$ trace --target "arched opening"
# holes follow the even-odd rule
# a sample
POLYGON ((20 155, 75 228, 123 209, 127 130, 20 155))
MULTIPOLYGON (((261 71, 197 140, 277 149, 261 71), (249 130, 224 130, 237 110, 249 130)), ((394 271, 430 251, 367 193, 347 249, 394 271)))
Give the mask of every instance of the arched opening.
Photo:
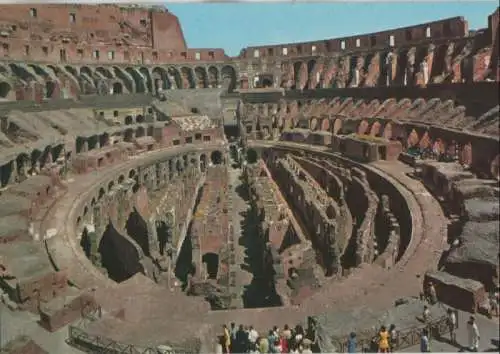
POLYGON ((56 85, 53 81, 47 81, 45 84, 45 98, 52 98, 52 95, 53 97, 55 91, 56 85))
POLYGON ((135 207, 130 214, 125 227, 128 235, 137 242, 137 243, 141 248, 146 256, 150 255, 147 224, 143 218, 138 212, 135 207))
POLYGON ((236 73, 235 69, 231 66, 225 66, 221 69, 221 73, 223 85, 227 90, 228 92, 232 92, 236 87, 236 82, 237 78, 236 77, 236 73))
POLYGON ((169 76, 173 82, 174 85, 175 83, 176 88, 182 88, 182 83, 181 76, 179 72, 176 68, 172 67, 169 67, 167 70, 167 74, 168 72, 169 76))
POLYGON ((146 91, 146 87, 145 80, 137 70, 129 67, 124 70, 132 77, 135 84, 137 94, 138 93, 145 93, 146 91))
POLYGON ((1 165, 0 171, 1 187, 5 187, 9 182, 11 178, 13 171, 13 163, 11 160, 10 162, 2 166, 1 165))
POLYGON ((165 255, 167 246, 169 244, 171 244, 172 240, 172 232, 171 228, 166 222, 162 221, 157 221, 156 224, 157 236, 158 234, 159 250, 161 255, 165 255))
POLYGON ((211 163, 214 165, 219 165, 223 163, 223 156, 221 152, 217 150, 216 150, 212 152, 211 157, 211 163))
POLYGON ((129 115, 125 117, 125 125, 130 125, 134 123, 133 118, 133 117, 129 115))
POLYGON ((292 89, 300 89, 300 84, 299 86, 300 79, 300 75, 302 64, 302 62, 295 62, 293 65, 293 72, 294 84, 292 85, 292 89))
POLYGON ((97 67, 95 71, 100 74, 104 77, 108 79, 113 79, 113 76, 111 72, 107 69, 103 67, 97 67))
POLYGON ((88 259, 91 259, 91 245, 92 245, 91 241, 87 228, 85 227, 83 231, 81 236, 80 245, 82 248, 84 253, 88 259))
POLYGON ((205 253, 202 257, 202 262, 205 263, 206 271, 209 279, 217 279, 218 270, 219 264, 219 255, 215 253, 205 253))
POLYGON ((154 82, 154 87, 156 91, 157 92, 161 92, 160 91, 169 89, 171 85, 169 80, 168 77, 167 71, 163 68, 159 67, 155 67, 152 71, 153 78, 154 82))
POLYGON ((218 71, 216 67, 210 66, 208 69, 208 77, 209 85, 214 88, 216 88, 218 85, 219 84, 218 79, 218 71))
POLYGON ((200 67, 196 67, 195 69, 196 85, 197 88, 204 88, 208 87, 208 78, 207 73, 205 69, 200 67))
POLYGON ((200 170, 201 172, 205 172, 206 171, 207 163, 207 158, 205 154, 202 154, 200 157, 200 170))
POLYGON ((137 123, 144 123, 145 121, 145 119, 143 115, 137 115, 136 120, 137 123))
POLYGON ((103 147, 109 144, 109 134, 105 133, 99 136, 99 143, 101 147, 103 147))
POLYGON ((190 89, 195 88, 195 84, 194 82, 192 69, 186 67, 182 67, 181 69, 182 83, 182 88, 185 89, 190 89))
POLYGON ((119 82, 115 82, 114 84, 113 82, 113 94, 115 95, 122 94, 123 92, 123 84, 119 82))
POLYGON ((153 85, 150 73, 147 67, 140 67, 139 70, 141 75, 146 82, 146 86, 149 92, 153 92, 153 85))
POLYGON ((130 74, 125 72, 125 71, 118 67, 114 66, 112 69, 115 76, 123 82, 128 92, 134 93, 135 91, 135 84, 130 74))
POLYGON ((109 278, 117 282, 122 282, 128 279, 137 273, 144 273, 144 269, 140 262, 139 254, 136 248, 124 237, 115 229, 112 223, 108 223, 100 242, 98 248, 101 258, 101 264, 107 271, 109 278))
POLYGON ((7 98, 11 90, 11 86, 6 82, 0 82, 0 98, 7 98))
POLYGON ((248 149, 247 152, 247 158, 246 156, 247 163, 252 164, 257 162, 258 160, 258 155, 256 151, 257 150, 252 149, 248 149))

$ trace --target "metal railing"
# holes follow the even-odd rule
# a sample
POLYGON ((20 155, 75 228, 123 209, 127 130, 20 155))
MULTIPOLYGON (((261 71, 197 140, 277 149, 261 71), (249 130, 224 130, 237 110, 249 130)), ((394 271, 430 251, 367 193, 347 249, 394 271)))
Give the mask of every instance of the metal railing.
MULTIPOLYGON (((419 344, 423 329, 427 327, 428 331, 429 339, 436 338, 442 338, 443 335, 450 332, 449 322, 447 316, 443 316, 439 318, 425 323, 420 326, 414 326, 402 329, 397 331, 398 335, 394 346, 394 350, 401 350, 419 344)), ((357 344, 358 350, 364 352, 370 352, 370 349, 377 345, 378 334, 373 335, 366 333, 365 335, 357 336, 356 340, 357 344)), ((332 343, 339 352, 348 352, 348 337, 341 338, 333 338, 332 343)), ((456 323, 455 328, 458 328, 458 316, 459 314, 457 310, 454 310, 456 318, 456 323)))

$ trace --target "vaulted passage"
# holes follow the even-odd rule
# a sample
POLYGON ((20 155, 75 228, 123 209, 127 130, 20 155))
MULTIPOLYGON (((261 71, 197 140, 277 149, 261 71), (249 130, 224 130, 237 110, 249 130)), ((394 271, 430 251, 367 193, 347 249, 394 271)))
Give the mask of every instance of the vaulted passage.
POLYGON ((146 256, 150 256, 150 251, 149 247, 147 223, 137 211, 135 208, 130 214, 126 224, 126 228, 128 235, 132 237, 137 243, 141 248, 146 256))
POLYGON ((107 270, 109 278, 117 282, 125 281, 137 273, 143 273, 144 269, 140 262, 138 251, 130 242, 117 231, 110 222, 107 226, 100 242, 98 250, 101 256, 102 267, 107 270))

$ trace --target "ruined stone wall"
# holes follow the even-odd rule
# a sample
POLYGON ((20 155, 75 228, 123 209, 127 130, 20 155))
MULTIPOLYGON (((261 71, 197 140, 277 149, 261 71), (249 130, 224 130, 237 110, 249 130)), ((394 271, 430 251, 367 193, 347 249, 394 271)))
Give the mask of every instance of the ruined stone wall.
POLYGON ((375 263, 380 265, 385 268, 389 269, 396 263, 399 255, 400 243, 400 227, 396 218, 389 208, 389 198, 383 194, 380 199, 375 220, 375 225, 376 247, 377 253, 375 263))
POLYGON ((328 195, 334 199, 338 206, 338 214, 336 214, 336 218, 338 227, 337 240, 340 249, 344 252, 347 246, 352 230, 352 217, 343 192, 349 188, 350 184, 344 184, 332 171, 326 161, 319 161, 315 159, 306 159, 298 157, 294 157, 295 160, 314 177, 319 184, 325 191, 328 195))
POLYGON ((178 18, 170 12, 144 8, 113 5, 53 5, 47 6, 23 5, 2 5, 1 12, 10 15, 0 18, 0 26, 6 34, 2 40, 4 57, 25 61, 72 63, 118 63, 145 64, 169 61, 219 60, 225 57, 223 49, 188 49, 184 37, 178 18))
POLYGON ((348 203, 351 207, 350 209, 356 219, 356 232, 354 236, 356 240, 356 266, 366 263, 371 264, 375 256, 375 249, 374 240, 376 208, 378 203, 378 199, 368 184, 365 173, 357 168, 351 169, 352 177, 352 182, 347 193, 348 197, 348 203))
POLYGON ((339 271, 339 251, 337 237, 337 224, 335 219, 339 212, 337 204, 320 188, 316 181, 289 156, 284 156, 269 164, 269 168, 280 187, 285 197, 294 208, 294 212, 303 225, 312 243, 322 260, 323 266, 327 271, 327 273, 334 274, 339 271))
MULTIPOLYGON (((193 257, 196 263, 197 269, 201 269, 198 275, 203 281, 208 276, 204 256, 208 254, 214 254, 219 255, 226 244, 228 239, 229 226, 228 203, 228 184, 227 167, 223 165, 219 166, 211 166, 207 168, 205 180, 201 194, 200 200, 193 217, 190 236, 199 248, 199 257, 193 257)), ((220 268, 220 260, 218 265, 220 268)))
POLYGON ((340 52, 346 50, 365 50, 380 47, 388 47, 412 44, 424 41, 460 37, 464 37, 468 35, 468 23, 461 17, 456 17, 438 21, 402 28, 392 30, 337 39, 332 39, 299 43, 287 44, 272 46, 248 47, 242 50, 240 57, 245 58, 274 57, 285 57, 288 55, 306 56, 324 54, 331 52, 340 52))

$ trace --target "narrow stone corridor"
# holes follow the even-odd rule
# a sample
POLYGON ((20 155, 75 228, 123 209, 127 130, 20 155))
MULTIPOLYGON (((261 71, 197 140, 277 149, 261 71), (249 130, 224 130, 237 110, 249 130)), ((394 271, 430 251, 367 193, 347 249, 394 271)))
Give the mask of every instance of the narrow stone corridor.
POLYGON ((244 226, 247 221, 246 217, 249 211, 249 205, 247 196, 245 183, 242 179, 242 170, 229 166, 229 182, 231 190, 232 207, 231 214, 231 220, 234 237, 234 258, 235 262, 230 267, 230 272, 234 281, 234 293, 238 295, 231 300, 231 308, 243 308, 244 304, 243 297, 247 286, 252 282, 253 276, 246 254, 246 248, 244 244, 241 240, 244 236, 244 226))

